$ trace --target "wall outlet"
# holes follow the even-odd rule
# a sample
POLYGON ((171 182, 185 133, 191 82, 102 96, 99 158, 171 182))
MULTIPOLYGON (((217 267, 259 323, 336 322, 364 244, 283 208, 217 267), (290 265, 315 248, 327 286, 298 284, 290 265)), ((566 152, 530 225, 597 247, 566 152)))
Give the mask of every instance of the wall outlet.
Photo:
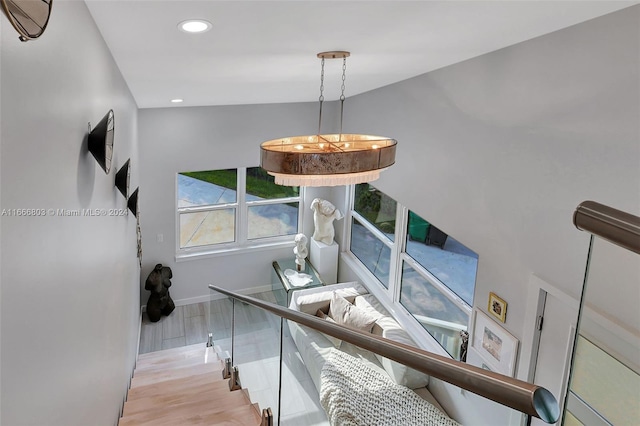
POLYGON ((159 233, 158 235, 157 233, 157 241, 158 243, 162 243, 164 239, 164 238, 163 234, 159 233))

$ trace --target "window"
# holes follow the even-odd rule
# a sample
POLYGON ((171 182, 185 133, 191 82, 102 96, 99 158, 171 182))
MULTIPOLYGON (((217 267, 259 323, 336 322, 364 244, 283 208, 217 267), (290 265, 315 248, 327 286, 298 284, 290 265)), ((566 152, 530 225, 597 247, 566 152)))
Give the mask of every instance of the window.
POLYGON ((234 247, 251 247, 265 243, 271 243, 283 240, 290 241, 290 236, 299 232, 300 198, 299 188, 276 185, 273 177, 259 167, 178 173, 177 179, 178 197, 177 203, 179 252, 207 252, 234 247))
POLYGON ((455 360, 460 358, 461 331, 467 331, 473 301, 478 255, 412 211, 408 211, 407 230, 405 240, 405 247, 401 254, 402 268, 400 283, 400 303, 443 347, 455 360))
POLYGON ((350 251, 388 293, 390 299, 409 314, 455 359, 460 359, 461 331, 467 331, 473 301, 478 255, 444 232, 369 184, 359 184, 354 187, 351 214, 350 251), (396 223, 402 224, 400 229, 396 227, 396 223))
POLYGON ((351 235, 351 252, 365 265, 368 270, 374 274, 381 284, 388 288, 389 286, 389 275, 391 255, 391 244, 368 229, 369 223, 365 221, 360 222, 355 217, 352 218, 351 235))
POLYGON ((368 184, 360 184, 355 187, 353 208, 351 216, 351 252, 365 265, 368 270, 374 274, 381 284, 388 288, 390 271, 391 251, 395 237, 395 227, 397 203, 392 199, 368 184))

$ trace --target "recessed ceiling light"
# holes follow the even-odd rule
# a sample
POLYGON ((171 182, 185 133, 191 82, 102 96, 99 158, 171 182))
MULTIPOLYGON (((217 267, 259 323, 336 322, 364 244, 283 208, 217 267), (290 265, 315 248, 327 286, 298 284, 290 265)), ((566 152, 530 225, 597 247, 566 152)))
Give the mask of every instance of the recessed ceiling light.
POLYGON ((178 28, 183 31, 189 33, 202 33, 207 31, 212 28, 212 24, 205 20, 196 19, 187 20, 183 21, 178 24, 178 28))
POLYGON ((176 99, 172 99, 171 102, 174 103, 182 103, 183 101, 183 99, 177 98, 176 99))

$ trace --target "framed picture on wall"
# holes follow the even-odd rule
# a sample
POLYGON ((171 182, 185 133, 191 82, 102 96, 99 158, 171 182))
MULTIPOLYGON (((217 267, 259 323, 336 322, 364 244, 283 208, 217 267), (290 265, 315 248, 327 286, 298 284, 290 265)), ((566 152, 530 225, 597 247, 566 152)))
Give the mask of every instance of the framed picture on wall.
POLYGON ((494 321, 487 315, 474 307, 473 316, 473 333, 471 345, 490 370, 513 377, 515 370, 516 361, 519 341, 512 335, 494 321))
POLYGON ((488 307, 488 311, 495 317, 499 320, 504 323, 506 321, 507 303, 502 299, 492 292, 490 292, 489 295, 488 307))
POLYGON ((492 367, 489 366, 488 362, 484 360, 480 354, 473 347, 469 347, 468 349, 466 362, 471 365, 490 371, 494 371, 492 367))

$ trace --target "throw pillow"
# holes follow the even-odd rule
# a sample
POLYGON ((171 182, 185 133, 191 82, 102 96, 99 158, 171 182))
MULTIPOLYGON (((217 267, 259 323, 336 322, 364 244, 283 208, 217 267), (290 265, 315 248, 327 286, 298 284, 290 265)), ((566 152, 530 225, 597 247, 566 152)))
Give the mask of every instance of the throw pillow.
POLYGON ((331 301, 329 309, 329 316, 338 324, 345 325, 363 331, 370 333, 375 322, 377 319, 369 315, 364 311, 358 308, 343 297, 334 292, 331 301))
MULTIPOLYGON (((340 348, 342 341, 342 340, 330 335, 326 334, 323 335, 332 343, 334 347, 339 348, 340 348)), ((322 310, 318 309, 316 316, 326 321, 336 324, 334 320, 330 317, 325 314, 322 310)))
MULTIPOLYGON (((370 313, 370 315, 376 316, 377 320, 373 328, 372 332, 388 339, 411 346, 415 347, 416 345, 409 335, 393 318, 389 313, 373 295, 369 294, 362 296, 358 296, 355 300, 355 304, 358 308, 370 313)), ((376 354, 376 356, 385 370, 395 383, 406 386, 412 389, 423 387, 428 385, 430 376, 408 367, 402 364, 376 354)))
MULTIPOLYGON (((429 385, 430 376, 392 360, 380 356, 376 354, 383 367, 395 383, 414 389, 429 385)), ((382 337, 410 346, 416 346, 413 341, 403 329, 383 329, 382 337)))
POLYGON ((348 299, 353 300, 357 295, 367 293, 367 291, 362 285, 355 282, 339 284, 337 286, 345 286, 334 290, 326 290, 330 287, 320 287, 294 292, 292 299, 291 308, 313 315, 319 309, 326 311, 329 305, 333 291, 348 299))

